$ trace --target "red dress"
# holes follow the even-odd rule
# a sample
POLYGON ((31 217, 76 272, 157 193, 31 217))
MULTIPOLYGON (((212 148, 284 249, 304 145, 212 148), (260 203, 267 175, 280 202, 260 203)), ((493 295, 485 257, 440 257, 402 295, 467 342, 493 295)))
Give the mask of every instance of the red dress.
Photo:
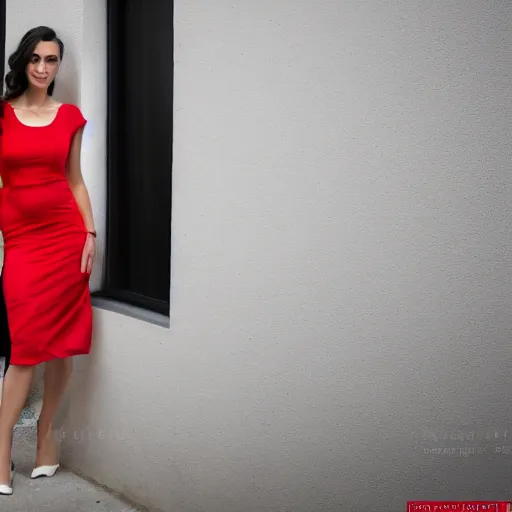
POLYGON ((0 143, 0 170, 4 188, 0 189, 0 226, 4 239, 3 285, 11 340, 11 365, 35 365, 52 359, 90 353, 92 332, 92 313, 89 288, 89 275, 81 272, 81 257, 87 233, 82 217, 66 178, 66 164, 73 135, 87 122, 77 107, 70 104, 60 106, 52 123, 42 127, 30 127, 20 122, 10 104, 5 104, 0 143))

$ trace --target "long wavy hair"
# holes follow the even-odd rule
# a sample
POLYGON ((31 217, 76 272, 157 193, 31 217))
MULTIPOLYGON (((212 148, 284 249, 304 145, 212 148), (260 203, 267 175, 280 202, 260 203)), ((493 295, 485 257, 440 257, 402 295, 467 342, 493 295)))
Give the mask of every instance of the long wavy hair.
MULTIPOLYGON (((4 115, 4 103, 22 95, 27 89, 29 85, 26 70, 38 43, 42 41, 47 42, 56 42, 59 47, 61 61, 64 54, 64 46, 54 30, 46 26, 38 26, 27 31, 20 41, 16 50, 10 56, 8 60, 9 70, 5 77, 5 90, 4 94, 0 99, 0 120, 2 120, 4 115)), ((52 96, 55 86, 55 81, 54 79, 48 88, 48 94, 52 96)), ((0 136, 3 132, 3 123, 0 123, 0 136)))
MULTIPOLYGON (((48 26, 38 26, 30 30, 24 35, 19 43, 17 48, 9 57, 8 62, 9 70, 5 77, 5 92, 3 98, 4 101, 9 101, 22 95, 27 89, 29 85, 26 70, 38 43, 42 41, 47 42, 57 42, 60 52, 60 59, 62 60, 64 53, 64 47, 63 43, 57 36, 56 32, 48 26)), ((50 85, 48 89, 48 94, 52 96, 55 85, 55 79, 50 85)))

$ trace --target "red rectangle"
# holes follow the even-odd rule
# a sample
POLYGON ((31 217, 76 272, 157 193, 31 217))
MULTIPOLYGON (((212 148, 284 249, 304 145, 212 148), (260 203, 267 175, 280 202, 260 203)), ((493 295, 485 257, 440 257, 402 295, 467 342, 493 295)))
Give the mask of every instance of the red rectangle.
POLYGON ((512 502, 492 501, 450 501, 412 501, 407 503, 407 512, 512 512, 512 502))

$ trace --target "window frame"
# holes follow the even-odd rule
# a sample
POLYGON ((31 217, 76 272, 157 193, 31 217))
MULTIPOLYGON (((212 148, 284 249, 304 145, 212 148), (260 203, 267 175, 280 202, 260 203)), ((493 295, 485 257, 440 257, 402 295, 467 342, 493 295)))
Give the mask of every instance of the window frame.
MULTIPOLYGON (((170 266, 171 249, 170 244, 170 223, 172 203, 172 169, 173 113, 169 113, 171 138, 169 142, 170 159, 169 180, 170 184, 169 197, 169 249, 167 261, 167 269, 161 269, 163 275, 167 276, 168 299, 163 300, 141 294, 134 290, 122 288, 119 283, 123 281, 122 274, 130 271, 128 262, 124 271, 120 267, 131 257, 127 240, 130 229, 126 222, 122 223, 118 221, 128 207, 126 170, 120 149, 122 144, 121 127, 124 121, 124 110, 127 103, 125 91, 122 86, 122 65, 120 53, 124 27, 121 17, 126 3, 121 0, 107 0, 107 176, 106 183, 107 191, 105 263, 102 289, 92 295, 96 297, 110 299, 169 317, 170 313, 170 283, 171 279, 170 266)), ((174 70, 172 67, 171 72, 171 91, 173 88, 174 70)), ((173 33, 173 23, 169 28, 173 33)))

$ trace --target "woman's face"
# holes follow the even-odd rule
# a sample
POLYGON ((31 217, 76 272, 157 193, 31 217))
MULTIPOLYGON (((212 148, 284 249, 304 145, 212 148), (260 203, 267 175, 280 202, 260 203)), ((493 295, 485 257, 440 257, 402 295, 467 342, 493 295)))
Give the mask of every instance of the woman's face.
POLYGON ((47 89, 54 79, 58 71, 60 64, 60 54, 59 45, 54 41, 49 42, 41 41, 37 45, 26 69, 27 77, 31 87, 39 89, 47 89))

